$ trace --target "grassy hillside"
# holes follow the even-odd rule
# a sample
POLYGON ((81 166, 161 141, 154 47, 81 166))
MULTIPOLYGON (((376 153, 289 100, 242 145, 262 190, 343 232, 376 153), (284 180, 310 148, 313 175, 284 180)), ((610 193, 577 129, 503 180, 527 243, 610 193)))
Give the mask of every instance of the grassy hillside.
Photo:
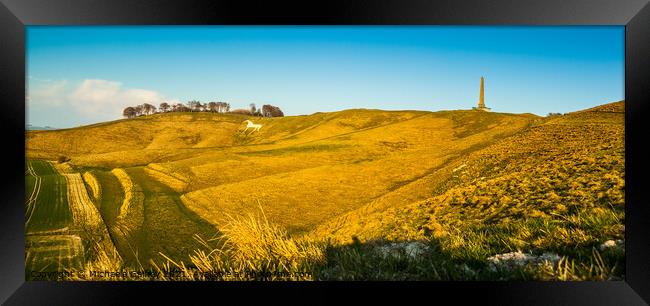
MULTIPOLYGON (((146 266, 162 258, 186 263, 195 250, 208 245, 194 234, 207 238, 223 235, 242 235, 240 230, 231 226, 236 219, 263 211, 269 226, 253 226, 255 234, 263 227, 279 233, 270 235, 329 247, 326 255, 322 255, 316 278, 393 278, 384 274, 377 275, 351 266, 356 260, 374 262, 361 251, 390 243, 422 243, 429 251, 437 249, 432 266, 443 262, 474 263, 471 269, 484 269, 488 256, 517 251, 535 253, 553 252, 583 263, 593 260, 591 250, 604 241, 623 239, 624 139, 623 101, 579 112, 544 118, 529 114, 511 114, 468 111, 444 111, 440 112, 356 110, 278 118, 252 118, 240 115, 201 113, 165 113, 64 130, 26 132, 27 158, 52 160, 62 155, 70 158, 71 171, 94 175, 87 189, 91 195, 101 191, 101 198, 93 199, 123 258, 131 266, 146 266), (264 126, 258 133, 242 133, 247 117, 264 126), (142 215, 121 212, 137 206, 142 215), (137 196, 130 194, 128 184, 140 190, 137 196), (141 197, 139 204, 124 204, 141 197), (120 227, 129 234, 116 233, 120 227)), ((606 264, 622 263, 620 254, 610 254, 606 264)), ((418 274, 406 268, 406 274, 440 279, 429 272, 418 274)), ((202 266, 207 259, 195 257, 191 264, 202 266)), ((469 276, 448 271, 447 278, 469 276)), ((27 186, 34 186, 34 179, 27 175, 27 186)), ((243 227, 257 223, 236 221, 243 227)), ((478 279, 493 277, 481 273, 478 279)))
MULTIPOLYGON (((485 269, 488 257, 498 254, 521 251, 534 254, 557 253, 573 261, 580 271, 576 278, 600 279, 591 273, 596 269, 596 259, 600 259, 599 265, 608 269, 606 278, 624 273, 624 258, 621 247, 594 258, 594 253, 604 241, 624 239, 624 176, 624 115, 621 102, 550 119, 479 150, 470 153, 440 169, 437 175, 439 188, 431 198, 401 206, 387 204, 377 201, 321 225, 307 236, 312 240, 326 240, 331 245, 346 246, 361 242, 371 244, 381 241, 423 241, 445 260, 460 263, 472 263, 474 269, 485 269)), ((534 274, 533 278, 545 278, 551 276, 534 274)), ((348 267, 354 273, 363 273, 348 267)), ((428 180, 421 185, 431 184, 428 180)))
MULTIPOLYGON (((537 218, 548 218, 555 214, 566 218, 568 213, 601 205, 616 205, 618 214, 623 212, 624 196, 624 113, 604 113, 591 111, 574 113, 547 120, 512 136, 495 142, 487 147, 466 154, 456 161, 448 163, 434 174, 440 186, 430 199, 410 205, 410 209, 416 206, 430 205, 438 211, 447 206, 461 211, 465 216, 473 212, 478 215, 475 219, 488 224, 509 223, 514 219, 537 218)), ((365 236, 363 229, 346 229, 363 223, 362 219, 381 219, 384 212, 376 201, 351 214, 319 227, 323 237, 334 237, 349 241, 353 233, 365 236), (380 213, 369 217, 369 213, 378 211, 380 213), (350 223, 351 218, 360 222, 350 223)), ((461 212, 449 212, 451 216, 458 216, 461 212)), ((460 222, 466 223, 473 219, 468 218, 460 222)), ((431 212, 427 212, 428 219, 432 219, 431 212)), ((394 236, 398 231, 388 230, 394 236)), ((404 192, 398 191, 399 196, 405 196, 404 192)), ((384 197, 394 197, 397 195, 388 194, 384 197)))

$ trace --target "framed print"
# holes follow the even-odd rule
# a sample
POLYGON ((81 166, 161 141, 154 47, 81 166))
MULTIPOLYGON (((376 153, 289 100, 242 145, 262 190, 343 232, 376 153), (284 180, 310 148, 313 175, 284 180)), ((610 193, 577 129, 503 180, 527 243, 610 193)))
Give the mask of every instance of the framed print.
POLYGON ((174 1, 148 2, 20 1, 2 0, 1 12, 3 121, 6 145, 3 220, 3 300, 8 304, 120 303, 133 297, 164 301, 175 291, 195 303, 207 296, 286 298, 300 292, 336 299, 332 292, 358 292, 383 300, 387 290, 399 289, 395 295, 418 299, 431 293, 464 301, 473 298, 488 304, 538 304, 641 305, 650 300, 643 179, 647 165, 643 137, 648 83, 648 1, 492 2, 321 2, 293 5, 272 2, 174 1))

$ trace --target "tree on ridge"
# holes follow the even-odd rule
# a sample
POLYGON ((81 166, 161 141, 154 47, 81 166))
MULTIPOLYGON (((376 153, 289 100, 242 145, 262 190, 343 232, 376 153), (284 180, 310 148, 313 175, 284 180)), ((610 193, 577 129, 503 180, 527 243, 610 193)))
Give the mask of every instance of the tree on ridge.
POLYGON ((130 107, 126 107, 123 111, 123 116, 127 118, 132 118, 136 117, 137 113, 135 108, 128 106, 130 107))

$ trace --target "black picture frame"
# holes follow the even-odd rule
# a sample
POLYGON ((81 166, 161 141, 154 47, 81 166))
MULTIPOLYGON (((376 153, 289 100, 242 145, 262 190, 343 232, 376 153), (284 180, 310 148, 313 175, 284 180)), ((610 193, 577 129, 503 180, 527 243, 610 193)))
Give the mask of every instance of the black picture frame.
POLYGON ((93 0, 0 0, 0 98, 2 105, 0 124, 3 138, 4 178, 1 188, 3 202, 0 206, 1 247, 0 300, 9 305, 42 304, 54 305, 99 304, 120 304, 137 300, 152 303, 179 298, 182 304, 219 303, 225 297, 236 298, 238 304, 258 299, 264 302, 312 304, 328 300, 349 302, 355 299, 365 304, 375 300, 395 299, 404 304, 421 300, 437 303, 445 301, 461 302, 471 300, 487 304, 547 305, 643 305, 650 302, 650 241, 645 235, 650 232, 650 207, 645 200, 645 179, 650 172, 647 159, 650 154, 644 142, 650 87, 650 6, 648 0, 610 1, 601 0, 439 1, 416 0, 402 1, 307 1, 292 3, 272 1, 142 0, 138 1, 118 0, 97 1, 93 0), (238 25, 270 25, 283 24, 306 25, 365 25, 442 24, 465 25, 625 25, 626 181, 626 268, 625 281, 599 282, 425 282, 393 283, 375 282, 275 283, 199 282, 195 283, 139 282, 24 282, 24 163, 18 162, 24 158, 25 96, 25 25, 173 25, 221 24, 238 25))

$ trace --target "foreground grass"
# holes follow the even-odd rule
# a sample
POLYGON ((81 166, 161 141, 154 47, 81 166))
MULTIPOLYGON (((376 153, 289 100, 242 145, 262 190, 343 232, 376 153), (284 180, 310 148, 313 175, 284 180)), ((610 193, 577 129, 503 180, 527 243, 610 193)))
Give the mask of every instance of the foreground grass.
POLYGON ((619 280, 624 278, 624 248, 618 246, 599 251, 595 248, 587 248, 572 255, 561 256, 558 261, 547 261, 510 266, 492 264, 486 257, 491 251, 484 241, 488 235, 477 237, 475 231, 458 231, 444 238, 415 241, 397 241, 375 240, 362 243, 358 240, 348 245, 336 245, 321 241, 314 241, 289 237, 285 230, 268 222, 263 212, 259 216, 233 217, 217 238, 205 239, 197 235, 195 239, 203 246, 192 253, 185 262, 174 260, 160 252, 160 260, 151 260, 152 270, 126 268, 117 256, 105 254, 85 267, 83 277, 69 276, 64 280, 117 280, 208 281, 254 280, 259 281, 296 280, 558 280, 562 281, 583 280, 619 280), (398 245, 418 245, 420 250, 417 254, 409 253, 409 248, 389 248, 398 245), (98 274, 97 271, 122 271, 114 274, 98 274))
POLYGON ((321 244, 290 238, 284 230, 270 223, 262 213, 261 217, 250 216, 246 217, 233 217, 228 225, 222 229, 219 236, 207 239, 197 235, 193 238, 202 246, 189 255, 186 261, 175 260, 160 251, 158 260, 150 260, 152 269, 134 269, 120 261, 119 257, 103 254, 100 259, 86 266, 83 271, 69 271, 71 275, 63 275, 62 280, 233 280, 311 280, 315 264, 321 264, 324 259, 324 249, 321 244))

